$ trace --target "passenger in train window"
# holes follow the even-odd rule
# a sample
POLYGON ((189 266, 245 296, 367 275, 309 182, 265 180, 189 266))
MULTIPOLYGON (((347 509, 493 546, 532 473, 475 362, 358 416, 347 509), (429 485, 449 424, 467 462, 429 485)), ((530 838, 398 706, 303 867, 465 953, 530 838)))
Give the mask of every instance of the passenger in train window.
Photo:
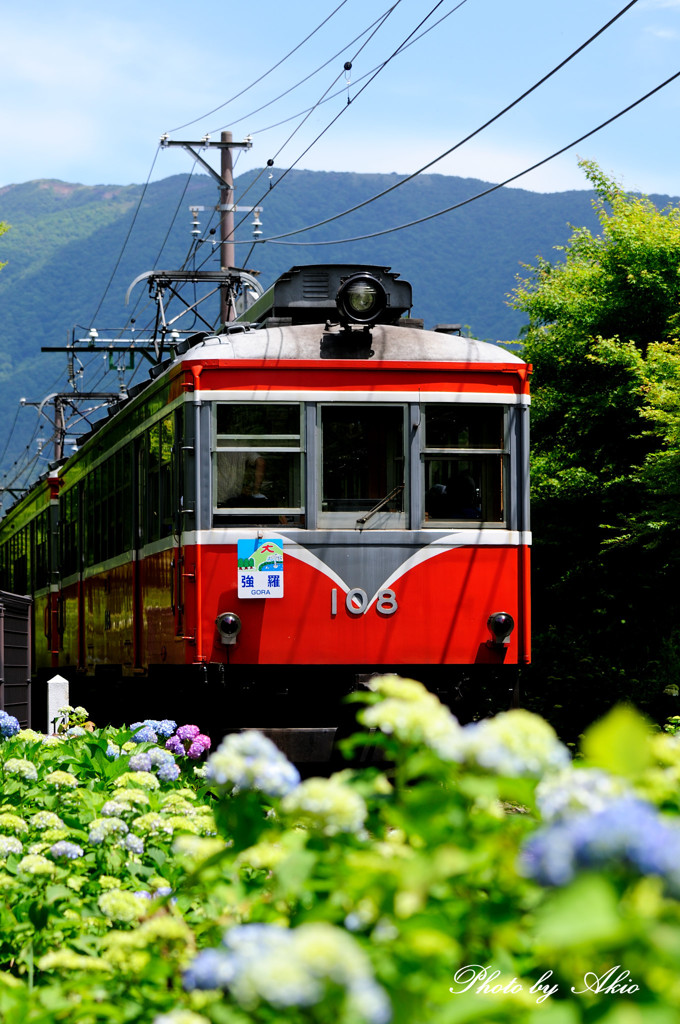
POLYGON ((268 503, 269 499, 262 489, 266 466, 266 460, 257 452, 221 452, 217 460, 217 507, 258 507, 263 503, 268 503))

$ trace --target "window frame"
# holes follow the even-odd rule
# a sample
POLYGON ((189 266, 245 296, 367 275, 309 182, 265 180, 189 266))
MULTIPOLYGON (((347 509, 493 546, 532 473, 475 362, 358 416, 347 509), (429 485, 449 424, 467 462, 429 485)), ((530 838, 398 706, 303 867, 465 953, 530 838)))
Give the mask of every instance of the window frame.
MULTIPOLYGON (((316 476, 317 484, 315 497, 316 523, 319 528, 346 529, 358 529, 387 530, 392 529, 405 530, 409 529, 411 516, 410 459, 409 442, 410 404, 407 400, 401 401, 396 400, 367 402, 355 401, 325 401, 321 400, 314 403, 316 409, 317 435, 316 476), (361 517, 371 511, 371 507, 361 511, 324 511, 322 507, 323 501, 323 460, 324 456, 323 413, 324 408, 340 408, 338 407, 355 408, 365 407, 375 409, 396 408, 402 410, 402 444, 403 476, 402 512, 390 512, 383 509, 375 513, 364 523, 358 522, 361 517)), ((379 497, 374 504, 380 502, 379 497)))
POLYGON ((306 418, 304 401, 285 400, 279 401, 269 399, 265 402, 249 400, 229 400, 219 399, 214 402, 212 412, 211 463, 212 482, 211 491, 212 515, 213 521, 233 520, 234 518, 252 520, 253 526, 264 517, 289 516, 305 517, 306 476, 306 418), (249 506, 218 506, 218 475, 217 460, 220 453, 235 453, 244 454, 249 452, 256 453, 262 457, 289 454, 297 455, 299 505, 268 505, 260 508, 249 506), (277 405, 297 408, 299 415, 299 431, 297 435, 254 434, 230 435, 243 441, 252 437, 252 444, 227 444, 223 439, 231 436, 217 433, 218 409, 224 406, 254 407, 267 409, 277 405), (278 436, 290 441, 297 437, 299 443, 281 445, 267 444, 265 439, 270 440, 278 436))
POLYGON ((426 400, 419 404, 420 444, 420 490, 422 497, 422 529, 433 529, 508 529, 510 520, 510 479, 511 429, 509 405, 476 401, 451 403, 426 400), (455 463, 465 459, 478 459, 499 460, 501 485, 499 494, 501 517, 496 520, 492 519, 460 517, 454 518, 429 518, 425 508, 427 491, 427 462, 438 459, 455 463), (427 406, 439 406, 454 409, 469 408, 502 412, 502 445, 497 447, 429 446, 427 442, 427 406))

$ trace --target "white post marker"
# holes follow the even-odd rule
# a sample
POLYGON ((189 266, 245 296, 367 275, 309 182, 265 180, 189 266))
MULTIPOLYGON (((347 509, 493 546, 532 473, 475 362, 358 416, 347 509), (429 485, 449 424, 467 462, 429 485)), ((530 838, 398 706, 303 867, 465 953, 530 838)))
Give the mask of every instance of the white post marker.
POLYGON ((47 722, 48 733, 52 734, 56 731, 54 722, 58 717, 58 710, 70 704, 69 695, 69 684, 68 680, 58 674, 48 681, 47 686, 48 693, 47 722))

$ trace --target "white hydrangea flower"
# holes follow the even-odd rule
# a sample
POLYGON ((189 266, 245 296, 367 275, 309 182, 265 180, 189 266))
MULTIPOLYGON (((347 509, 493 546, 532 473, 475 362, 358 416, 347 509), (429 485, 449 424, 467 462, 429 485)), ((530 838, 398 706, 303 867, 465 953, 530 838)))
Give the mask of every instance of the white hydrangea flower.
POLYGON ((254 1009, 262 1000, 279 1009, 313 1006, 324 998, 329 983, 345 988, 345 1005, 354 1021, 369 1024, 388 1024, 392 1011, 384 990, 375 982, 369 960, 354 939, 342 929, 326 923, 309 923, 290 930, 273 925, 252 924, 233 927, 224 937, 224 949, 207 949, 200 952, 184 975, 185 987, 192 989, 226 988, 245 1009, 254 1009))
POLYGON ((304 826, 319 830, 325 835, 331 836, 340 833, 357 833, 363 828, 368 813, 364 799, 335 775, 328 778, 311 778, 304 781, 285 797, 282 804, 283 813, 295 816, 297 822, 304 826))
POLYGON ((625 796, 632 796, 632 792, 627 782, 622 778, 613 776, 602 770, 594 768, 579 768, 570 766, 555 774, 548 776, 538 784, 535 795, 538 808, 542 818, 546 821, 554 821, 586 812, 593 813, 599 812, 613 800, 625 796))
POLYGON ((75 789, 78 785, 78 780, 73 774, 67 771, 57 770, 46 775, 44 779, 45 784, 56 789, 75 789))
POLYGON ((8 758, 3 767, 4 772, 9 775, 17 775, 28 781, 35 781, 38 777, 37 769, 34 763, 26 759, 20 758, 8 758))
POLYGON ((0 813, 0 832, 5 833, 14 833, 18 835, 24 835, 28 833, 29 829, 28 825, 23 818, 10 812, 0 813))
POLYGON ((19 863, 17 868, 20 873, 39 876, 43 875, 48 876, 53 875, 56 870, 55 865, 45 857, 39 854, 26 854, 19 863))
POLYGON ((98 905, 103 914, 111 919, 123 922, 132 922, 140 919, 147 913, 148 907, 144 898, 133 893, 118 889, 111 889, 102 893, 98 899, 98 905))
POLYGON ((463 729, 448 708, 444 705, 419 682, 387 674, 370 681, 369 687, 383 696, 383 700, 361 711, 358 718, 366 727, 378 729, 388 735, 393 735, 402 742, 414 745, 423 744, 435 752, 444 761, 459 761, 463 760, 463 729))
POLYGON ((566 767, 571 763, 570 753, 558 738, 554 730, 543 718, 524 709, 514 709, 466 726, 463 728, 466 759, 477 766, 502 776, 542 778, 546 773, 555 772, 566 767))
POLYGON ((66 827, 64 822, 56 813, 48 811, 39 811, 32 815, 30 822, 33 828, 41 830, 52 829, 60 829, 66 827))
POLYGON ((19 854, 23 852, 23 847, 21 841, 14 836, 10 836, 0 835, 0 858, 5 859, 12 854, 19 854))

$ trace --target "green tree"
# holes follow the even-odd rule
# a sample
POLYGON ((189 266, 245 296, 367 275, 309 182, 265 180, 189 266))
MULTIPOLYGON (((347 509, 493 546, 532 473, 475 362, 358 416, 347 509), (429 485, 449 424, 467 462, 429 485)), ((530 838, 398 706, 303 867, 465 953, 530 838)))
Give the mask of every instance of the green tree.
POLYGON ((531 699, 564 728, 578 731, 616 697, 627 696, 662 716, 668 709, 659 696, 668 685, 680 682, 680 628, 674 627, 680 607, 675 585, 680 453, 680 207, 656 208, 649 198, 626 193, 591 162, 581 163, 596 192, 595 206, 601 229, 596 236, 585 228, 575 229, 561 259, 553 263, 541 258, 515 288, 511 304, 528 315, 524 355, 533 365, 532 465, 536 660, 531 679, 531 699))
MULTIPOLYGON (((0 237, 7 231, 9 230, 9 225, 4 222, 0 221, 0 237)), ((6 265, 6 261, 4 262, 0 262, 0 269, 6 265)))

